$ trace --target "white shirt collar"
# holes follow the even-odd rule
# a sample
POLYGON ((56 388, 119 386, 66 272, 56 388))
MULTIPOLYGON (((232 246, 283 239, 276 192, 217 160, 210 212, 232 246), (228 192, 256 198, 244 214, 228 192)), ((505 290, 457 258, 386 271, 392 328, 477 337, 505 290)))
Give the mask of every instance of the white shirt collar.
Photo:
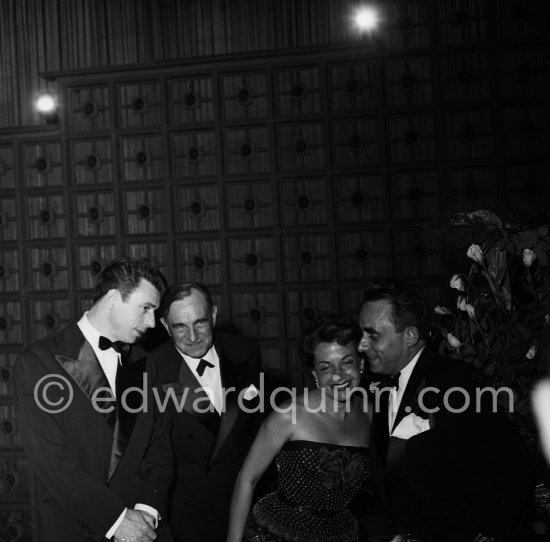
POLYGON ((85 312, 77 324, 81 330, 83 334, 86 339, 91 345, 96 353, 99 349, 99 340, 100 334, 93 326, 90 322, 87 316, 88 312, 85 312))
POLYGON ((406 366, 401 370, 399 380, 399 388, 405 388, 415 367, 421 354, 427 345, 424 345, 416 354, 406 366))
POLYGON ((205 355, 200 358, 194 358, 185 354, 176 346, 176 348, 185 361, 186 361, 190 368, 195 369, 199 365, 201 358, 211 363, 216 366, 218 365, 218 357, 213 345, 205 354, 205 355))

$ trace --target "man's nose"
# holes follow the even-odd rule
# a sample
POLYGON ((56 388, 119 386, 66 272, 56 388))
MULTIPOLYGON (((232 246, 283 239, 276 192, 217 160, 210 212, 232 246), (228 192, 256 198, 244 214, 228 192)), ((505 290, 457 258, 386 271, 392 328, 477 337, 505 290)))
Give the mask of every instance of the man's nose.
POLYGON ((370 347, 370 342, 367 337, 363 337, 360 341, 358 346, 358 350, 361 352, 363 352, 367 351, 370 347))
POLYGON ((147 313, 145 320, 145 324, 147 327, 154 328, 155 326, 155 318, 154 313, 147 313))
POLYGON ((196 336, 197 338, 196 332, 193 326, 190 326, 188 332, 188 341, 192 343, 196 341, 196 336))

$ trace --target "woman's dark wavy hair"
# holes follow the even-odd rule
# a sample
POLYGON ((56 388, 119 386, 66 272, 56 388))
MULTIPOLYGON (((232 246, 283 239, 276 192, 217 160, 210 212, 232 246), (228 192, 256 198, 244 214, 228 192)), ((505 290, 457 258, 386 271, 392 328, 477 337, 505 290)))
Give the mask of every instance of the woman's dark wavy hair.
POLYGON ((131 293, 137 288, 142 279, 149 282, 162 294, 167 286, 167 282, 162 272, 147 259, 135 259, 131 257, 122 257, 113 260, 106 264, 100 273, 94 289, 94 296, 93 301, 95 302, 102 298, 106 293, 112 289, 118 290, 121 294, 122 299, 126 300, 131 293))
POLYGON ((416 327, 419 331, 420 337, 426 340, 429 316, 426 302, 418 290, 395 279, 385 279, 370 284, 365 291, 364 298, 364 303, 385 300, 391 305, 391 316, 395 330, 402 333, 406 327, 416 327))
POLYGON ((321 316, 317 318, 306 328, 299 345, 299 355, 304 365, 309 368, 314 368, 314 352, 319 345, 325 343, 336 343, 343 346, 351 345, 357 346, 362 336, 362 331, 358 324, 354 318, 346 315, 333 313, 321 316))

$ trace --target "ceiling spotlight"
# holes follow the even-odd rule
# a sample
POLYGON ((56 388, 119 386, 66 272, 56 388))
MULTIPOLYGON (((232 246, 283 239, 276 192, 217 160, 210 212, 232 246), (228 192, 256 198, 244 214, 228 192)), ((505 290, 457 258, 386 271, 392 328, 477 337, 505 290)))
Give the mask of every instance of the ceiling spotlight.
POLYGON ((378 12, 375 8, 371 7, 366 7, 361 9, 357 10, 355 17, 355 22, 359 30, 364 31, 372 31, 378 26, 379 22, 379 16, 378 12))
POLYGON ((48 93, 40 95, 35 102, 35 106, 37 111, 48 124, 56 124, 59 122, 58 109, 58 105, 56 100, 54 96, 48 93))

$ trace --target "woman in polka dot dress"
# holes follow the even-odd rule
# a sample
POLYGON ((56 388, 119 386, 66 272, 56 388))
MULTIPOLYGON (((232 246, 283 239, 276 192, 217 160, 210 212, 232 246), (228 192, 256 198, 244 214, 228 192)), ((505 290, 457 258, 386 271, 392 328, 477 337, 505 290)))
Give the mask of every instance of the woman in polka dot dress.
POLYGON ((353 542, 359 540, 357 521, 346 507, 366 479, 371 477, 368 450, 370 419, 364 394, 360 391, 351 392, 359 386, 364 365, 356 350, 362 332, 353 319, 340 315, 330 315, 317 319, 302 339, 300 351, 307 367, 312 371, 317 387, 279 406, 264 422, 247 457, 237 480, 232 499, 230 524, 227 542, 353 542), (254 489, 258 480, 275 458, 278 475, 278 491, 265 496, 250 510, 254 489))

